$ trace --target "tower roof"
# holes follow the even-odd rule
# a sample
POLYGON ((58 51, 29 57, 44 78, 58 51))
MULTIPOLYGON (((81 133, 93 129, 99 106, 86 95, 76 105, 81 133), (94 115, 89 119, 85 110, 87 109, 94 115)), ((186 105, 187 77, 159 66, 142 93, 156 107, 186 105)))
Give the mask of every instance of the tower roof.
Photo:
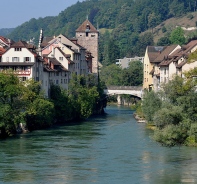
POLYGON ((98 33, 97 29, 93 26, 91 22, 87 19, 87 20, 84 21, 79 27, 76 31, 77 32, 86 32, 87 28, 88 25, 89 27, 89 32, 94 32, 98 33))

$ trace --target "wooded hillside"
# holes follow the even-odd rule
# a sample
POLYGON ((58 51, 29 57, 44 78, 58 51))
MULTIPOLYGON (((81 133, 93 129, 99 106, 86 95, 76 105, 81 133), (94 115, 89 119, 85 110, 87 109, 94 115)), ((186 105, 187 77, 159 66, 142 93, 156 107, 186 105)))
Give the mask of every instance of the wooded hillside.
MULTIPOLYGON (((137 55, 141 57, 144 53, 146 46, 156 44, 154 41, 152 32, 155 27, 167 19, 174 17, 179 17, 192 12, 196 11, 196 0, 166 0, 168 1, 160 0, 87 0, 82 2, 77 2, 76 4, 69 7, 63 11, 56 17, 48 17, 36 19, 33 18, 19 26, 8 36, 15 41, 22 40, 29 40, 34 37, 37 42, 38 40, 40 28, 43 28, 45 36, 53 36, 62 33, 70 37, 75 36, 75 31, 81 23, 85 20, 88 14, 88 19, 92 22, 95 27, 99 27, 101 33, 100 40, 100 60, 105 66, 115 62, 115 59, 125 57, 129 57, 137 55), (139 34, 148 30, 150 30, 144 34, 139 34)), ((163 32, 167 31, 165 26, 163 32)))

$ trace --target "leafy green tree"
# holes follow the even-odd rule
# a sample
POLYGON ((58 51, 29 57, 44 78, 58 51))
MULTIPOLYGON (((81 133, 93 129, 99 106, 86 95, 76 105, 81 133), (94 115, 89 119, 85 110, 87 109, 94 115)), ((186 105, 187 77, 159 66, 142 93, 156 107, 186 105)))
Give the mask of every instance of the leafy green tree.
POLYGON ((73 75, 71 80, 69 84, 69 98, 72 109, 72 117, 76 119, 83 119, 88 117, 93 113, 95 104, 96 104, 99 99, 99 93, 96 86, 90 87, 88 83, 87 85, 87 79, 86 79, 82 76, 73 75))
POLYGON ((171 44, 177 44, 181 45, 185 44, 186 39, 185 38, 183 29, 180 27, 178 27, 172 31, 170 35, 170 38, 169 38, 171 42, 171 44))
POLYGON ((156 27, 157 23, 158 23, 158 19, 154 12, 148 15, 148 25, 150 29, 151 27, 152 31, 153 33, 153 28, 156 27))
POLYGON ((168 37, 166 36, 159 38, 158 42, 157 43, 158 46, 166 46, 171 44, 171 43, 168 37))
POLYGON ((70 104, 70 102, 67 91, 60 88, 60 86, 54 85, 52 85, 50 91, 50 97, 54 105, 55 114, 55 118, 56 122, 65 122, 72 119, 72 115, 71 117, 72 112, 72 108, 70 104))
POLYGON ((51 126, 53 124, 54 116, 54 107, 53 103, 45 99, 42 99, 38 98, 34 100, 26 111, 26 118, 27 126, 29 130, 33 130, 37 129, 44 128, 51 126))
POLYGON ((174 125, 178 125, 183 119, 183 109, 181 107, 177 106, 172 106, 171 104, 170 108, 168 105, 168 108, 162 108, 155 113, 153 120, 155 123, 156 127, 158 127, 160 129, 164 128, 165 126, 173 124, 174 125))
POLYGON ((111 64, 113 65, 106 66, 101 68, 100 77, 102 82, 103 80, 107 86, 114 85, 118 86, 122 84, 121 81, 121 77, 122 69, 118 66, 115 64, 111 64))
POLYGON ((160 108, 162 104, 162 102, 158 94, 153 91, 149 91, 151 92, 145 92, 144 96, 143 97, 142 107, 142 111, 145 117, 145 118, 148 122, 152 122, 153 120, 154 115, 155 115, 160 108))
POLYGON ((0 73, 0 130, 8 135, 13 133, 16 132, 16 129, 19 123, 19 122, 18 116, 22 113, 21 112, 24 108, 24 102, 22 99, 24 86, 20 83, 19 79, 12 73, 10 72, 9 74, 9 72, 5 74, 4 73, 0 73))
POLYGON ((177 104, 177 100, 179 97, 187 95, 193 88, 194 90, 195 84, 190 82, 191 81, 184 82, 184 79, 178 76, 175 76, 173 80, 171 80, 163 86, 163 98, 169 101, 173 104, 177 104))
POLYGON ((124 69, 123 68, 122 75, 122 85, 125 86, 137 86, 142 85, 143 79, 143 66, 142 62, 138 61, 134 61, 129 63, 129 67, 124 69))
POLYGON ((156 129, 154 132, 153 138, 158 142, 162 144, 164 146, 170 147, 183 145, 188 137, 188 131, 189 127, 184 125, 185 124, 177 125, 171 124, 166 126, 162 129, 156 129))

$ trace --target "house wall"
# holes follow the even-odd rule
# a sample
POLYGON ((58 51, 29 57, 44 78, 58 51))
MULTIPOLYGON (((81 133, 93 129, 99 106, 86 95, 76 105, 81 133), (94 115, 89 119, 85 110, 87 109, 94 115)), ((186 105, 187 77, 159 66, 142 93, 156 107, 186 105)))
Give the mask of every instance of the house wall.
POLYGON ((151 74, 149 74, 150 72, 153 68, 153 64, 151 64, 148 56, 147 49, 146 50, 144 60, 144 70, 143 85, 143 89, 149 89, 149 86, 153 84, 153 78, 151 74))
POLYGON ((169 64, 169 68, 167 69, 168 71, 168 80, 172 80, 173 76, 177 74, 177 72, 176 63, 172 62, 169 64))
POLYGON ((20 63, 24 62, 24 57, 28 57, 30 61, 26 61, 29 62, 34 63, 34 65, 33 66, 29 66, 30 73, 28 73, 30 74, 20 75, 20 77, 27 77, 27 79, 33 78, 36 77, 36 69, 38 69, 34 66, 36 62, 36 59, 34 55, 26 48, 21 48, 21 51, 15 51, 15 49, 14 48, 10 48, 9 50, 2 55, 2 60, 1 62, 22 62, 20 63), (13 60, 13 58, 15 58, 14 61, 13 60), (17 58, 19 59, 16 59, 17 58))
POLYGON ((49 95, 50 84, 49 79, 49 72, 44 72, 43 70, 43 78, 42 87, 41 88, 47 98, 49 95))
POLYGON ((197 67, 197 61, 196 61, 192 63, 187 63, 183 66, 182 67, 182 75, 185 71, 186 72, 197 67))

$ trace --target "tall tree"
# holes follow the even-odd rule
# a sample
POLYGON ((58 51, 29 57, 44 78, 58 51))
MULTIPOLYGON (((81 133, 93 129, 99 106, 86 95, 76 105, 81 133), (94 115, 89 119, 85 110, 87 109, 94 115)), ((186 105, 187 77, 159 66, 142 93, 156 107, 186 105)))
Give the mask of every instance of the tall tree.
POLYGON ((185 38, 183 29, 180 27, 178 27, 172 31, 170 35, 170 38, 169 38, 171 42, 171 44, 177 44, 181 45, 185 44, 186 39, 185 38))

